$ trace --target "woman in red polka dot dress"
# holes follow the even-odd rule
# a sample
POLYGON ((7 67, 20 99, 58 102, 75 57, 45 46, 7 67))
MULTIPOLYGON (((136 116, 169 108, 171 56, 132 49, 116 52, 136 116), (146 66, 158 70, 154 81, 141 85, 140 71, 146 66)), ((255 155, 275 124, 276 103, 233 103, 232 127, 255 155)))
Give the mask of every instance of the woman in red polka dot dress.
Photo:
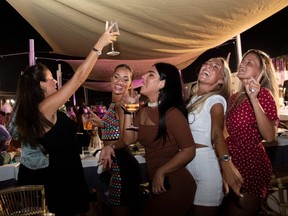
POLYGON ((278 99, 278 88, 275 76, 275 70, 269 56, 260 50, 249 50, 244 54, 241 62, 238 68, 238 72, 237 76, 241 81, 241 86, 240 91, 232 95, 230 102, 230 110, 228 108, 226 124, 228 135, 226 140, 230 155, 234 164, 238 169, 244 179, 241 189, 243 197, 235 197, 232 190, 226 200, 225 205, 226 214, 235 216, 239 215, 252 216, 256 215, 261 201, 267 194, 272 174, 272 166, 263 146, 261 141, 264 139, 269 142, 275 140, 276 131, 279 120, 277 113, 278 99))

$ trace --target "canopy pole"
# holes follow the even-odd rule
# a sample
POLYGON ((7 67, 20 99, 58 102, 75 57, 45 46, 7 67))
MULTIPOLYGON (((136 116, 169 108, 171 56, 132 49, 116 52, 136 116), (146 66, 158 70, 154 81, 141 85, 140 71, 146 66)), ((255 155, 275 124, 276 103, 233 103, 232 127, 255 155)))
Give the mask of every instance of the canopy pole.
POLYGON ((242 58, 242 54, 241 39, 240 34, 236 36, 236 42, 237 56, 237 67, 240 63, 242 58))
POLYGON ((31 66, 35 64, 35 58, 34 43, 34 39, 29 39, 29 66, 31 66))
POLYGON ((61 64, 58 64, 58 70, 56 71, 57 75, 57 79, 58 91, 62 86, 62 75, 61 68, 61 64))
POLYGON ((76 106, 76 94, 74 92, 73 97, 73 106, 76 106))
POLYGON ((88 105, 89 104, 88 97, 88 89, 84 87, 84 96, 85 104, 88 105))

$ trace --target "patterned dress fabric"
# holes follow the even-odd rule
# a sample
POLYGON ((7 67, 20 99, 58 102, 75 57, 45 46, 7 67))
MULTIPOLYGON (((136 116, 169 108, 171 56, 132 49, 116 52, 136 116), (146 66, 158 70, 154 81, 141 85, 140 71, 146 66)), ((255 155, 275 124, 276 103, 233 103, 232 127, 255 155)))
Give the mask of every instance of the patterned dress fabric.
MULTIPOLYGON (((262 143, 263 138, 258 129, 255 114, 251 105, 248 99, 246 99, 237 107, 234 103, 227 113, 227 120, 226 124, 229 135, 226 140, 229 152, 232 157, 233 162, 240 172, 244 179, 244 183, 242 187, 242 192, 255 196, 261 197, 265 197, 268 191, 272 174, 272 165, 262 143)), ((262 87, 257 98, 269 119, 278 122, 277 110, 275 102, 273 97, 268 89, 262 87)), ((235 93, 231 98, 231 105, 235 100, 235 93)))
MULTIPOLYGON (((111 176, 109 184, 109 188, 108 203, 111 205, 116 206, 137 205, 139 200, 139 186, 141 182, 141 175, 139 163, 131 152, 128 146, 118 149, 114 149, 115 156, 112 160, 112 166, 110 170, 111 176)), ((102 119, 104 125, 101 129, 102 139, 104 141, 111 141, 120 140, 120 129, 119 120, 116 116, 115 105, 117 104, 112 102, 102 119)))

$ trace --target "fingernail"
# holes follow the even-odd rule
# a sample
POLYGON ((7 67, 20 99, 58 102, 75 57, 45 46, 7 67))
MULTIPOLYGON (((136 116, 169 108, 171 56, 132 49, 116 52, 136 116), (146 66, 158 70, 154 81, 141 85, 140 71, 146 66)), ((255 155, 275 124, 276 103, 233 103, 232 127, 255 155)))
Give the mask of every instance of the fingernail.
POLYGON ((239 195, 241 199, 242 198, 245 196, 242 194, 239 195))

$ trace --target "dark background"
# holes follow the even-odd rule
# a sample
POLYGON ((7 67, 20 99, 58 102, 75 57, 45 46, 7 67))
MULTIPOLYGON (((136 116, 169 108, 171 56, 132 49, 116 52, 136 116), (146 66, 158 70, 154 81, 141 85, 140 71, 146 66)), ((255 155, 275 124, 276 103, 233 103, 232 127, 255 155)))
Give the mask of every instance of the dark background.
MULTIPOLYGON (((0 35, 0 91, 4 91, 15 92, 19 73, 29 65, 29 39, 34 39, 35 54, 37 61, 41 61, 48 66, 52 73, 56 73, 59 61, 56 59, 82 59, 74 57, 51 54, 52 49, 30 24, 23 18, 6 1, 0 0, 0 17, 2 24, 0 35)), ((268 53, 272 58, 288 54, 288 36, 284 32, 288 27, 288 6, 262 22, 241 34, 242 53, 252 48, 260 49, 268 53)), ((231 52, 230 65, 232 72, 236 71, 237 66, 236 57, 236 39, 231 39, 223 44, 205 52, 195 61, 189 66, 182 71, 183 82, 186 83, 196 80, 197 72, 202 63, 212 57, 219 56, 226 57, 229 52, 231 52)), ((89 91, 89 100, 93 104, 99 103, 99 101, 104 101, 110 97, 110 93, 97 92, 93 91, 89 91)), ((63 83, 72 76, 73 71, 69 64, 61 61, 61 67, 63 83)), ((82 87, 76 92, 77 98, 82 98, 84 94, 82 87)))

